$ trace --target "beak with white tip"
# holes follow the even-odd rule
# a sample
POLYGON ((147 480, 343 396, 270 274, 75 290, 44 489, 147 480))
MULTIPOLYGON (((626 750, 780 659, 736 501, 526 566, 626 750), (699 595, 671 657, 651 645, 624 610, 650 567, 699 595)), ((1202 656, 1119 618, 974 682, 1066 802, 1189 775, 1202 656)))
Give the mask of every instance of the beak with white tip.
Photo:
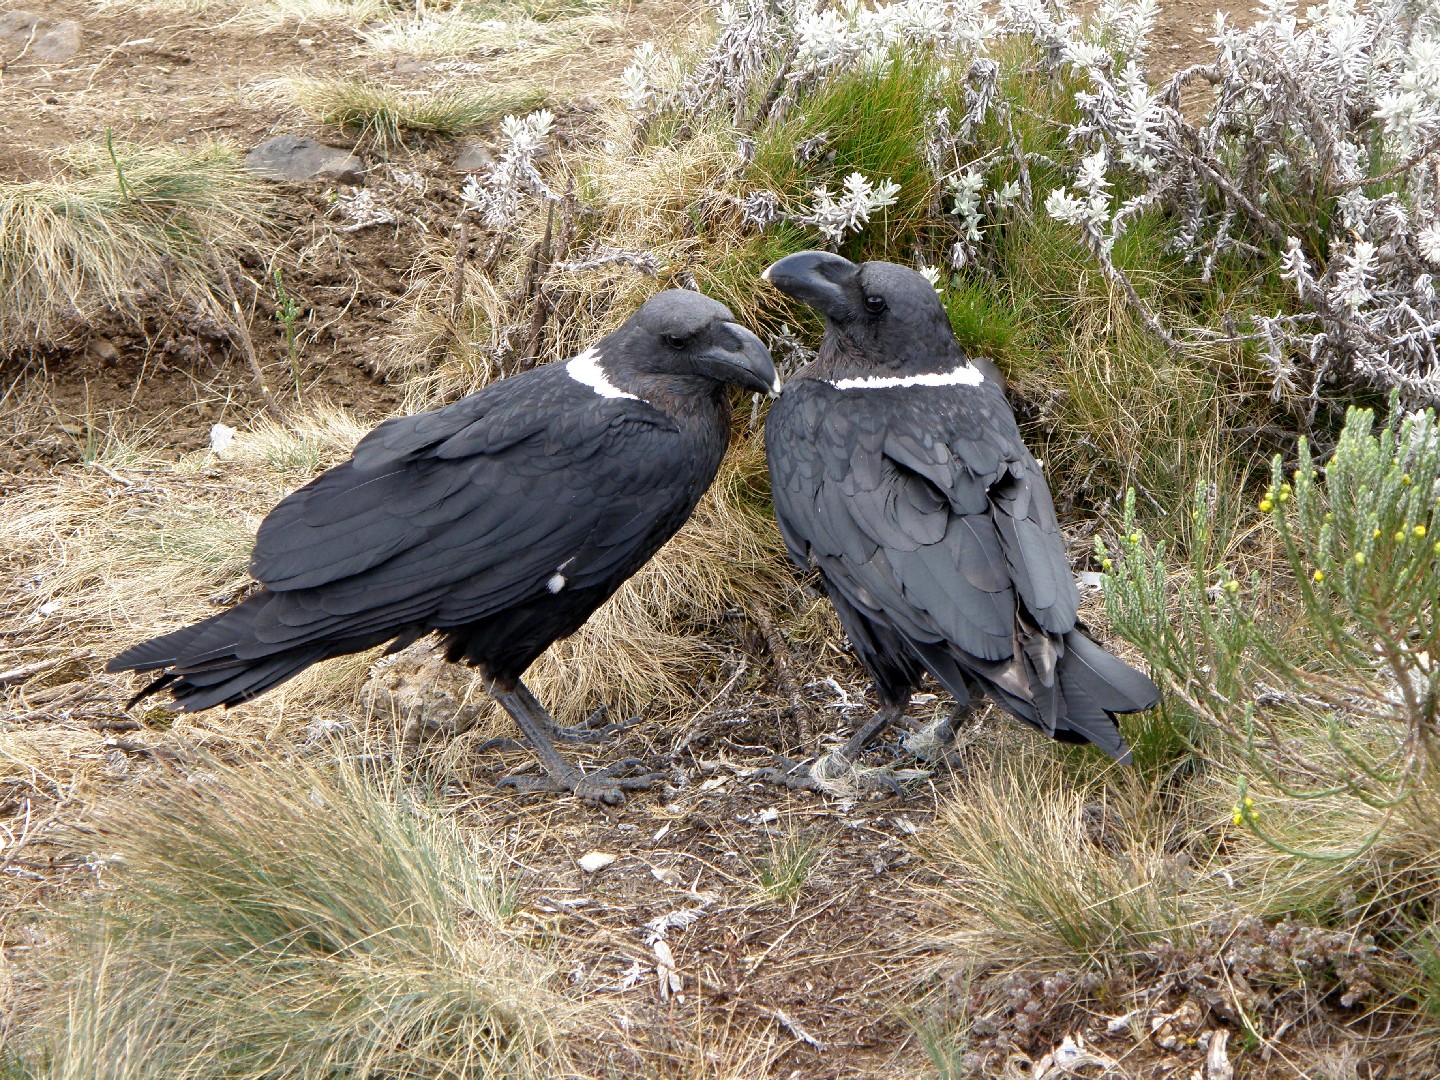
POLYGON ((780 382, 769 351, 760 339, 748 329, 736 323, 726 322, 719 325, 718 340, 698 356, 698 365, 703 374, 719 382, 737 385, 746 389, 773 396, 780 392, 780 382))

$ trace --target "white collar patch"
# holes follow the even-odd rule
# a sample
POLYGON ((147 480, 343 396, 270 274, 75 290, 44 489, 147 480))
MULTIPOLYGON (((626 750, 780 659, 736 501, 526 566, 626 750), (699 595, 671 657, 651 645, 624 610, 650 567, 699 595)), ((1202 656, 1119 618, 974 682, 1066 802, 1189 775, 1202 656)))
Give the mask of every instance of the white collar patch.
POLYGON ((949 372, 935 372, 904 376, 877 376, 843 379, 829 383, 836 388, 842 390, 863 389, 883 389, 922 386, 947 386, 960 385, 979 386, 983 381, 983 373, 967 361, 949 372))
POLYGON ((566 362, 566 370, 571 378, 591 388, 602 397, 611 398, 627 398, 635 400, 642 400, 636 395, 624 391, 610 382, 605 372, 599 365, 600 354, 593 346, 566 362))

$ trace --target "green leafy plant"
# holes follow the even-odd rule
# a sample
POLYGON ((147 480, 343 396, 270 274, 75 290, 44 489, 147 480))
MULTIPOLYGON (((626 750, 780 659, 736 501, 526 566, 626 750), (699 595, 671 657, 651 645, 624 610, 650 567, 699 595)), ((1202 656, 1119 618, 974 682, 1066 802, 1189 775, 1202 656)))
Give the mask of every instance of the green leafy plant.
POLYGON ((1171 706, 1231 739, 1250 773, 1283 798, 1305 802, 1343 798, 1380 813, 1358 847, 1334 851, 1297 847, 1267 829, 1242 776, 1234 817, 1277 847, 1314 858, 1346 861, 1367 848, 1435 763, 1433 737, 1440 712, 1440 628, 1434 605, 1440 590, 1440 545, 1433 536, 1440 488, 1440 436, 1433 411, 1402 413, 1392 397, 1391 418, 1377 430, 1372 410, 1351 408, 1335 448, 1322 467, 1303 438, 1293 472, 1276 456, 1254 533, 1269 542, 1276 560, 1268 579, 1256 571, 1244 585, 1224 561, 1214 562, 1213 530, 1235 528, 1209 519, 1206 492, 1198 492, 1190 510, 1199 544, 1192 545, 1190 565, 1173 575, 1163 542, 1151 548, 1134 528, 1134 493, 1127 502, 1119 551, 1100 545, 1097 552, 1108 578, 1107 604, 1114 628, 1138 646, 1163 680, 1171 706))

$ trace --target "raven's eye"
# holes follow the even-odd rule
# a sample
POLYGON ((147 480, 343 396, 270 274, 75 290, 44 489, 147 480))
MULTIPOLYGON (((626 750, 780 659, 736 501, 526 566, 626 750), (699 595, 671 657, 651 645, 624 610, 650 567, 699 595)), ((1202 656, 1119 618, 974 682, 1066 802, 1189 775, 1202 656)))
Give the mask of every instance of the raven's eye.
POLYGON ((663 339, 666 345, 673 349, 679 349, 684 348, 688 341, 688 337, 675 334, 666 334, 663 339))
POLYGON ((879 314, 885 310, 887 306, 885 298, 878 295, 871 294, 865 296, 864 303, 867 311, 872 314, 879 314))

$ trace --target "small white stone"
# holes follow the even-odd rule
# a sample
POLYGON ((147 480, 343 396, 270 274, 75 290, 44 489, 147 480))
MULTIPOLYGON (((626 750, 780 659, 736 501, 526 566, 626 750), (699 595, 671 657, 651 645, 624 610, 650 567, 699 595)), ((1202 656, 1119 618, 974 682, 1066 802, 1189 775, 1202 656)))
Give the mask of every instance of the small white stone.
POLYGON ((617 855, 597 851, 593 851, 577 859, 577 864, 584 873, 595 873, 607 867, 616 861, 617 855))

